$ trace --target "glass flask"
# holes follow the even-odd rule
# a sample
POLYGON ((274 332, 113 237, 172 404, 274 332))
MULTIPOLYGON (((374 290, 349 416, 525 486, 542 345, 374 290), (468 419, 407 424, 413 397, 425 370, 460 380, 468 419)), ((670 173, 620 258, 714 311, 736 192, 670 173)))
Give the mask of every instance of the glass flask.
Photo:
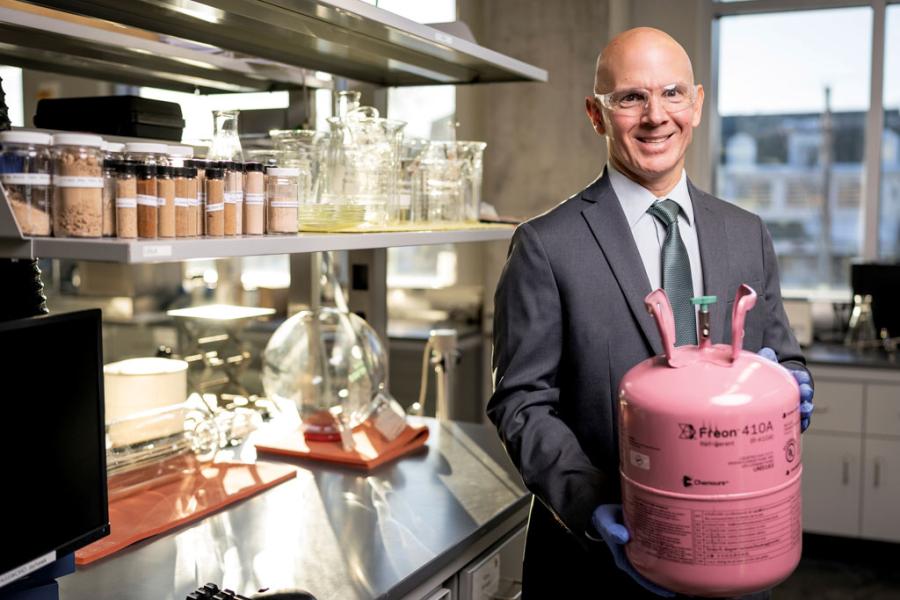
POLYGON ((382 118, 374 107, 361 107, 349 110, 346 115, 329 118, 330 134, 320 181, 317 204, 301 206, 301 229, 318 230, 379 230, 387 224, 389 212, 395 199, 400 170, 400 150, 405 122, 382 118))
POLYGON ((243 162, 243 154, 238 132, 238 122, 239 110, 218 110, 213 112, 214 122, 214 136, 207 156, 208 160, 220 160, 243 162))
POLYGON ((320 265, 320 297, 318 306, 303 311, 286 320, 270 338, 263 356, 263 385, 267 396, 279 406, 296 406, 306 438, 316 440, 339 440, 341 429, 355 427, 367 419, 386 394, 387 357, 380 337, 365 320, 350 312, 335 273, 333 253, 322 251, 320 265))
POLYGON ((469 223, 477 223, 480 219, 480 211, 483 173, 483 154, 487 144, 479 141, 458 141, 457 146, 458 155, 467 165, 463 172, 464 176, 462 187, 462 221, 469 223))

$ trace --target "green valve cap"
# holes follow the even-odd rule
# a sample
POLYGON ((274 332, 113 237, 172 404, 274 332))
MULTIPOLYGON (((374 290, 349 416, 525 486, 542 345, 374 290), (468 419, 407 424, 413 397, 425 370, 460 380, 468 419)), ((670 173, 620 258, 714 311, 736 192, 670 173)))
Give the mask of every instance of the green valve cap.
POLYGON ((691 299, 692 303, 700 306, 700 311, 704 313, 709 312, 709 305, 714 303, 718 300, 716 296, 699 296, 691 299))

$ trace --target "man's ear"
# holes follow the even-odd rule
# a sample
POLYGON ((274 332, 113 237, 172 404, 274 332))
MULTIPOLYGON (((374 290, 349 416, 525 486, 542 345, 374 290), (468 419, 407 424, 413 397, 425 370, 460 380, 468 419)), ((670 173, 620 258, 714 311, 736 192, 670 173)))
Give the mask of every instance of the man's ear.
POLYGON ((587 115, 592 124, 592 126, 597 133, 602 136, 605 135, 605 124, 604 124, 602 112, 593 97, 585 97, 585 107, 587 115))

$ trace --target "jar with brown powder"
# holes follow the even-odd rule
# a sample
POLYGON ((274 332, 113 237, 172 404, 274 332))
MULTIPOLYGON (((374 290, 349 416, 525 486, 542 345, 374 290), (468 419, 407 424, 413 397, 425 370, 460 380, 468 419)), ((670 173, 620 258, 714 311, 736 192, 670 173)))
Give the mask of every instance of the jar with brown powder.
POLYGON ((116 209, 116 234, 118 238, 132 239, 137 237, 137 184, 136 177, 137 165, 123 161, 117 163, 116 195, 115 199, 116 209))
POLYGON ((151 164, 139 164, 137 168, 137 206, 138 238, 156 238, 158 234, 158 204, 156 170, 156 166, 151 164))
POLYGON ((175 233, 176 237, 187 237, 194 234, 191 229, 190 216, 193 209, 189 196, 189 187, 186 175, 187 167, 173 167, 172 172, 175 189, 175 196, 174 200, 175 208, 175 233))
POLYGON ((60 237, 100 237, 102 233, 103 167, 102 137, 92 135, 64 133, 53 135, 53 180, 54 189, 52 209, 53 235, 60 237))
POLYGON ((206 235, 213 237, 220 237, 224 235, 225 228, 224 211, 225 213, 224 190, 224 171, 220 168, 206 168, 205 172, 206 178, 206 199, 205 214, 206 220, 206 235))
POLYGON ((175 184, 170 166, 156 165, 157 187, 158 211, 158 237, 163 238, 170 238, 175 237, 176 223, 175 192, 175 184))
POLYGON ((300 169, 291 167, 284 167, 280 168, 268 168, 266 173, 267 233, 296 233, 298 229, 298 182, 300 169))
POLYGON ((243 221, 244 229, 244 234, 253 235, 260 235, 264 233, 265 227, 265 192, 263 166, 260 162, 249 162, 244 165, 245 176, 244 181, 244 217, 243 221))
POLYGON ((227 236, 240 235, 242 231, 241 223, 242 219, 243 186, 242 179, 242 164, 232 161, 224 161, 224 168, 224 234, 227 236))

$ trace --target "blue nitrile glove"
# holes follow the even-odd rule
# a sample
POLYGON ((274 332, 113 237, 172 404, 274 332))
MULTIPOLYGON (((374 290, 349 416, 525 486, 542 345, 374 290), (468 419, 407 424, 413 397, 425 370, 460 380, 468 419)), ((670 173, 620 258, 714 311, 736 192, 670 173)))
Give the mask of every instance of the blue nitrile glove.
POLYGON ((630 539, 629 533, 623 523, 622 504, 604 504, 596 508, 592 515, 592 524, 609 548, 614 558, 616 566, 631 577, 634 581, 647 590, 657 595, 668 598, 675 597, 674 593, 651 582, 638 573, 630 563, 624 551, 624 546, 630 539))
MULTIPOLYGON (((801 433, 805 431, 810 425, 811 415, 814 409, 813 399, 814 391, 810 384, 812 383, 809 375, 805 370, 792 369, 788 369, 799 385, 800 391, 800 404, 799 408, 801 420, 801 433)), ((758 353, 761 356, 774 362, 778 362, 776 353, 770 347, 762 347, 758 353)))

